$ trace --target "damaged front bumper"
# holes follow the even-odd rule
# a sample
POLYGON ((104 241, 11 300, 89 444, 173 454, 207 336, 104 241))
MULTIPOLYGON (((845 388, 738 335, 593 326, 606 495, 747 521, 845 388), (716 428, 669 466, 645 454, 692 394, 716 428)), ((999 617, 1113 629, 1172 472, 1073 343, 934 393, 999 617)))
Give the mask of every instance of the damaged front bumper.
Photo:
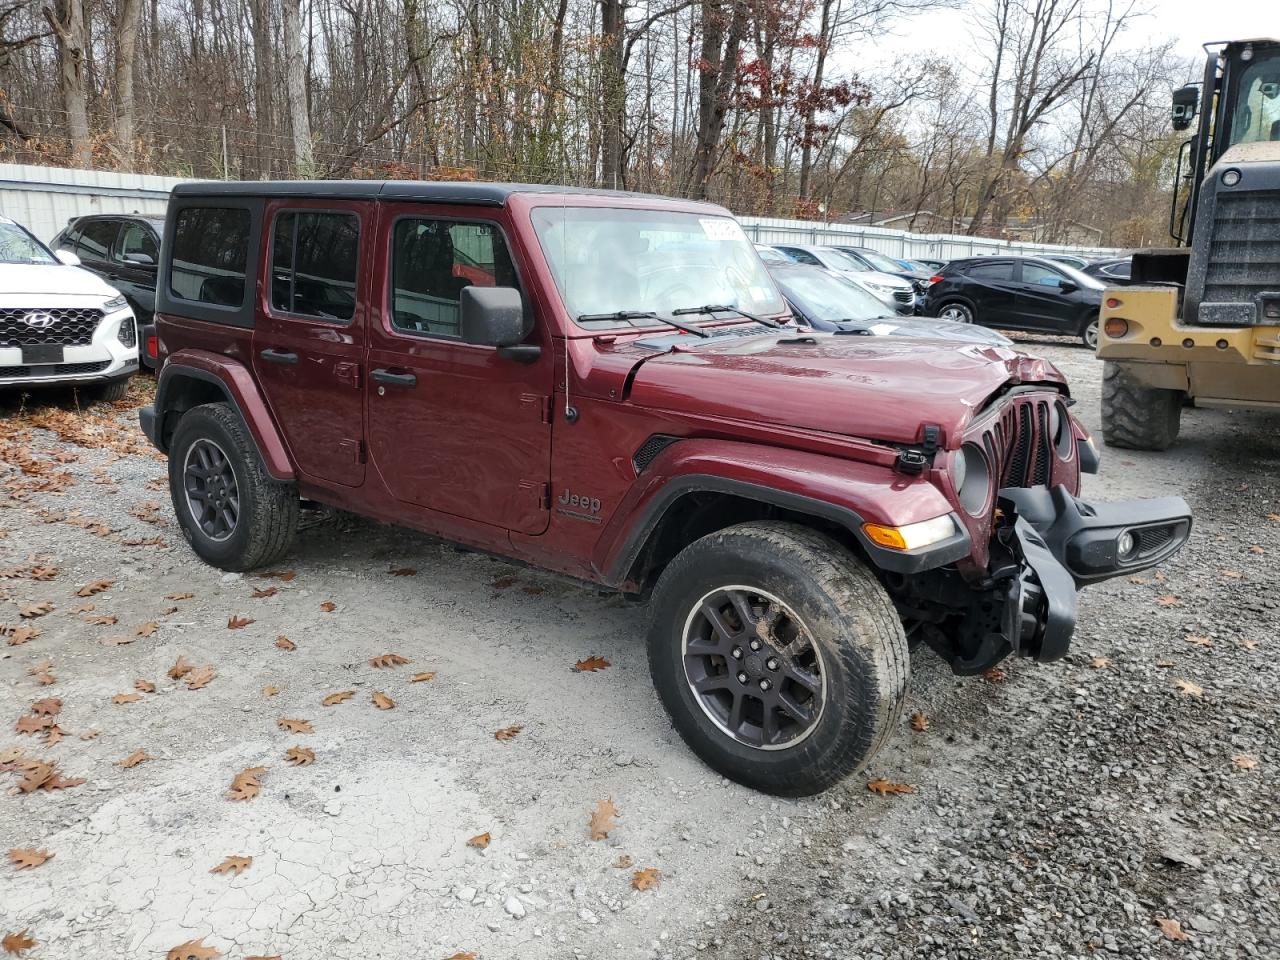
POLYGON ((1002 489, 987 578, 978 584, 962 581, 958 574, 945 574, 923 585, 927 610, 940 604, 963 615, 922 623, 922 638, 948 661, 957 674, 981 673, 1011 654, 1048 662, 1063 657, 1068 651, 1076 620, 1076 594, 1079 587, 1149 568, 1174 555, 1188 540, 1192 518, 1186 502, 1178 497, 1100 504, 1080 500, 1061 487, 1002 489))

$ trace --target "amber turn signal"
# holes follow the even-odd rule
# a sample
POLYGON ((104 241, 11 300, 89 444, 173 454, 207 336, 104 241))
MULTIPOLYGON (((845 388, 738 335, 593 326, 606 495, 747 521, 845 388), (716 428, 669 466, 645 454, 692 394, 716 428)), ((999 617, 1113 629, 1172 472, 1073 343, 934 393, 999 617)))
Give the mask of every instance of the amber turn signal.
POLYGON ((1107 336, 1114 339, 1122 338, 1128 334, 1129 330, 1128 322, 1124 319, 1115 317, 1111 317, 1106 320, 1104 326, 1104 331, 1107 336))

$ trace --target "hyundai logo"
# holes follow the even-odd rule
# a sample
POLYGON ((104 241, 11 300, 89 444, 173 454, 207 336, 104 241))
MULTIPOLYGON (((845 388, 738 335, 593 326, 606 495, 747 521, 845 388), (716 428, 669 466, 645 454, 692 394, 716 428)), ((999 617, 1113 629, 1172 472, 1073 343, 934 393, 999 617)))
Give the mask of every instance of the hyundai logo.
POLYGON ((26 324, 33 329, 44 330, 52 326, 55 322, 55 318, 52 314, 45 312, 32 312, 25 315, 23 319, 26 324))

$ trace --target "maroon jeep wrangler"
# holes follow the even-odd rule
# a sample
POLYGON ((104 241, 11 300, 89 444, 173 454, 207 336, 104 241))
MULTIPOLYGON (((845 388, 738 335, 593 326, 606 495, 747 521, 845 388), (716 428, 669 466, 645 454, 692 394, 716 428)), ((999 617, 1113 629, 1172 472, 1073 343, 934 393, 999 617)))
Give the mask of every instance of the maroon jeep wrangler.
POLYGON ((1081 471, 1097 470, 1095 446, 1073 415, 1067 384, 1052 364, 1002 347, 800 330, 740 226, 722 207, 647 196, 479 183, 303 182, 187 184, 175 189, 169 206, 155 312, 163 362, 154 407, 142 411, 143 430, 169 458, 172 505, 196 554, 221 569, 246 570, 276 561, 291 546, 302 498, 419 530, 633 595, 649 596, 654 616, 647 647, 654 683, 677 729, 697 755, 722 774, 762 790, 794 796, 818 791, 866 765, 895 728, 907 688, 910 645, 922 640, 962 675, 983 671, 1011 654, 1052 661, 1068 651, 1078 586, 1149 567, 1178 551, 1190 534, 1189 508, 1178 498, 1100 505, 1078 499, 1081 471))

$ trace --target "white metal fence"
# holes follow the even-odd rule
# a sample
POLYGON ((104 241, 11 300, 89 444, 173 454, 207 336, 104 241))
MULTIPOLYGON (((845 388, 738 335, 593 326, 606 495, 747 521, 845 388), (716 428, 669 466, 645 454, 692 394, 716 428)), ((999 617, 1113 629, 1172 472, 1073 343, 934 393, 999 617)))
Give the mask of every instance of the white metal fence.
MULTIPOLYGON (((0 213, 28 226, 41 240, 50 240, 72 217, 100 213, 164 213, 170 190, 183 179, 154 176, 34 166, 0 164, 0 213)), ((937 234, 919 234, 880 227, 769 218, 743 217, 741 221, 748 235, 757 242, 866 246, 896 258, 922 257, 945 260, 976 255, 1008 253, 1034 255, 1066 252, 1091 258, 1113 255, 1114 250, 1013 242, 985 238, 937 234)))

